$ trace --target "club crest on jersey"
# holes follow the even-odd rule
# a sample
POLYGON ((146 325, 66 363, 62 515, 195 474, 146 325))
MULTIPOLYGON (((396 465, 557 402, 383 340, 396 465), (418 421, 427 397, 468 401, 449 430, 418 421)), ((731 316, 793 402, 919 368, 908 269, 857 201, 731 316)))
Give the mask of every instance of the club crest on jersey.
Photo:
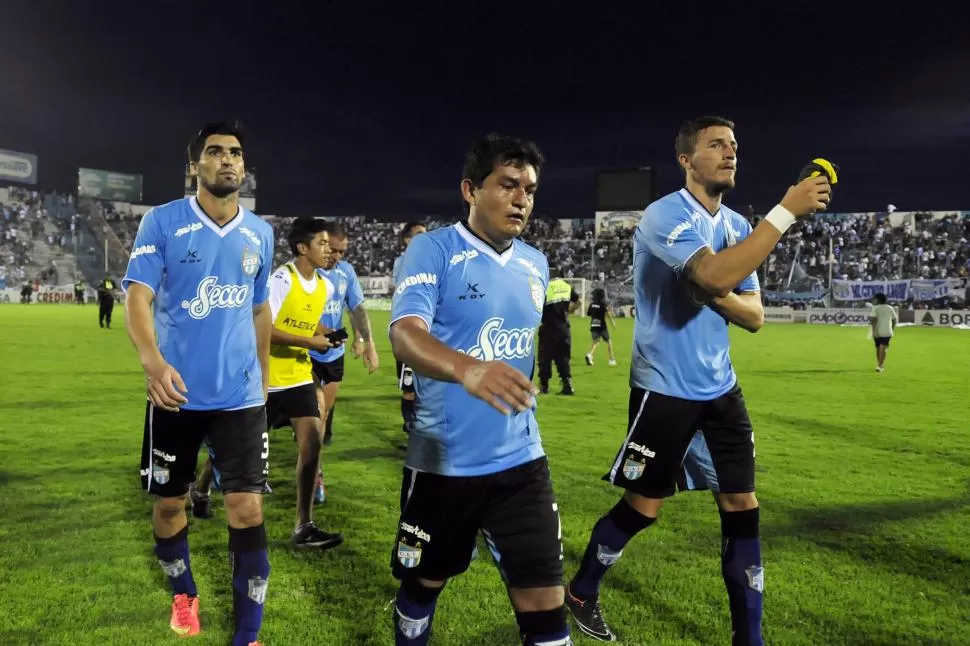
POLYGON ((397 551, 397 557, 402 566, 406 568, 414 568, 420 563, 422 552, 421 546, 411 546, 399 541, 397 551))
POLYGON ((531 296, 532 301, 538 312, 542 312, 545 302, 545 295, 546 291, 541 282, 536 280, 530 276, 529 280, 531 296))
POLYGON ((623 473, 625 478, 629 480, 635 480, 640 478, 643 474, 645 467, 645 462, 639 462, 631 458, 627 458, 623 466, 623 473))
POLYGON ((257 273, 259 266, 259 258, 258 254, 250 251, 247 246, 244 250, 242 256, 242 266, 243 270, 246 275, 253 276, 257 273))
POLYGON ((152 472, 152 476, 154 481, 159 484, 163 485, 169 482, 170 476, 170 470, 167 468, 163 468, 153 465, 152 472))

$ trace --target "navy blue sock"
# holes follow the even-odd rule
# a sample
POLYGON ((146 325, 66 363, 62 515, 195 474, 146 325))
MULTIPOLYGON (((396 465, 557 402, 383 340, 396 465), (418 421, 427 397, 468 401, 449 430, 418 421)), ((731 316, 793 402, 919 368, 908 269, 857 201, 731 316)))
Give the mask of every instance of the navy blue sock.
POLYGON ((188 525, 171 537, 166 539, 155 535, 155 543, 154 552, 163 570, 168 577, 173 590, 174 595, 185 594, 191 597, 197 596, 197 589, 191 573, 188 540, 187 542, 188 525))
POLYGON ((240 529, 229 527, 229 546, 232 575, 233 600, 235 627, 233 646, 247 646, 257 640, 263 617, 265 598, 270 570, 267 548, 267 540, 264 524, 258 526, 240 529))
POLYGON ((516 612, 516 617, 523 646, 571 646, 571 642, 565 606, 552 610, 529 612, 516 612))
POLYGON ((598 596, 600 583, 609 569, 622 555, 623 549, 632 537, 655 522, 656 519, 643 516, 622 498, 607 514, 598 521, 594 527, 579 570, 569 585, 569 591, 576 599, 587 600, 598 596))
POLYGON ((721 511, 722 535, 722 573, 728 593, 733 633, 733 646, 764 646, 761 631, 764 581, 759 534, 759 508, 735 512, 721 511))
POLYGON ((423 586, 416 580, 409 579, 402 582, 395 600, 394 628, 395 632, 395 646, 426 646, 429 642, 437 599, 442 589, 434 589, 423 586))

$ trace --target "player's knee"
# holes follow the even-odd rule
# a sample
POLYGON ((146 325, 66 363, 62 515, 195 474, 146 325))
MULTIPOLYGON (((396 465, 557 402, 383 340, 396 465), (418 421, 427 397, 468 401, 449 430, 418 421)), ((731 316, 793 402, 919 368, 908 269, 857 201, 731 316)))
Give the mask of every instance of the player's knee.
POLYGON ((650 518, 657 518, 663 505, 664 501, 662 498, 648 498, 630 491, 628 491, 624 494, 623 499, 630 507, 641 515, 650 518))
POLYGON ((262 506, 262 497, 258 494, 246 492, 227 493, 224 497, 224 501, 228 519, 231 526, 238 527, 255 527, 263 523, 262 506))
POLYGON ((163 497, 156 498, 154 506, 157 514, 163 521, 170 522, 184 512, 186 501, 186 496, 179 497, 163 497))
POLYGON ((535 611, 516 611, 516 620, 522 635, 532 636, 539 635, 561 635, 567 630, 567 616, 565 607, 561 601, 558 607, 535 611))
POLYGON ((509 588, 508 592, 514 608, 517 613, 533 613, 552 610, 562 607, 564 603, 564 589, 561 585, 541 588, 509 588))
POLYGON ((717 498, 720 509, 726 512, 732 512, 745 511, 757 508, 759 504, 754 492, 746 493, 718 493, 717 498))

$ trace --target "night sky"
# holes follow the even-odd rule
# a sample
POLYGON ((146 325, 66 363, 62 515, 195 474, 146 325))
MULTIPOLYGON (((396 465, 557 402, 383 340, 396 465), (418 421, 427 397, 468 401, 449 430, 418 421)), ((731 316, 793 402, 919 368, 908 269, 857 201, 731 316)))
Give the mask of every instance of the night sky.
POLYGON ((907 4, 916 14, 896 13, 884 2, 867 11, 823 3, 793 3, 793 10, 761 9, 759 3, 552 2, 458 3, 352 2, 335 9, 322 2, 211 2, 55 2, 6 0, 0 9, 0 147, 38 154, 41 187, 66 191, 75 186, 78 165, 145 175, 145 203, 162 203, 181 196, 187 139, 206 121, 237 117, 248 127, 247 163, 258 170, 258 212, 283 215, 459 216, 459 182, 464 152, 473 138, 493 130, 537 140, 547 157, 535 213, 564 218, 593 216, 595 169, 655 166, 661 195, 682 185, 672 149, 677 128, 685 118, 714 113, 734 119, 740 147, 738 187, 726 200, 734 207, 770 208, 809 158, 825 155, 841 166, 843 183, 836 192, 833 211, 881 210, 890 202, 900 209, 970 209, 970 182, 963 164, 970 148, 970 38, 955 2, 946 14, 930 9, 937 3, 907 4))

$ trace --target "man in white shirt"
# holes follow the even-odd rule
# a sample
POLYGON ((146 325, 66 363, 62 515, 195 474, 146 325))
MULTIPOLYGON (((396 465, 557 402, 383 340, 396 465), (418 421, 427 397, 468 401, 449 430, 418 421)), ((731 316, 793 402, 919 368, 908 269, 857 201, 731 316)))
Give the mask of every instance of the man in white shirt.
POLYGON ((877 364, 876 371, 882 373, 888 347, 898 321, 898 317, 894 308, 887 304, 887 296, 881 293, 875 296, 875 304, 870 315, 870 322, 876 350, 877 364))

